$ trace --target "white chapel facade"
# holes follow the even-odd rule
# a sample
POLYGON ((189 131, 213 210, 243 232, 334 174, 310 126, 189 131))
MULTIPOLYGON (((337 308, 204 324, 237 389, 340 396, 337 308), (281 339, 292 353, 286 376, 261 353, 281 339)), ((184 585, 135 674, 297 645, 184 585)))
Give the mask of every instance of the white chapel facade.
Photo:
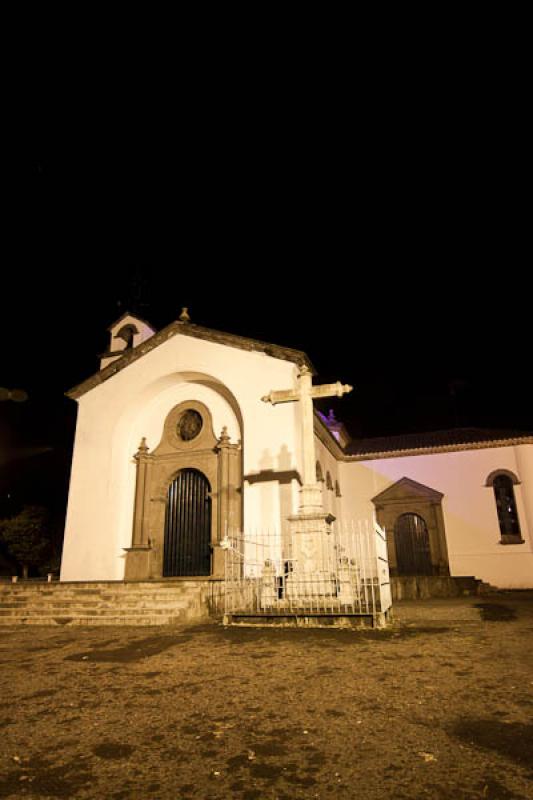
MULTIPOLYGON (((289 521, 302 511, 303 476, 309 473, 309 450, 303 440, 303 402, 264 402, 278 390, 297 390, 314 368, 306 353, 193 325, 184 309, 180 319, 158 332, 138 317, 127 313, 110 327, 110 349, 102 356, 100 371, 68 393, 79 405, 61 571, 61 581, 105 581, 154 580, 189 576, 224 578, 223 543, 229 531, 280 531, 280 535, 291 536, 289 521)), ((425 436, 351 441, 341 424, 316 412, 313 417, 316 477, 323 520, 347 524, 354 520, 375 518, 386 531, 391 574, 473 576, 500 588, 533 588, 533 436, 472 430, 444 432, 425 436)))

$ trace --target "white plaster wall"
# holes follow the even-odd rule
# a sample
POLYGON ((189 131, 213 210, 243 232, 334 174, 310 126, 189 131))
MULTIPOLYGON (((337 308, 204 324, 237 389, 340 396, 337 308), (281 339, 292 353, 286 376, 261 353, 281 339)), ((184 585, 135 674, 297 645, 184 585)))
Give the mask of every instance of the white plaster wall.
MULTIPOLYGON (((61 575, 61 580, 121 580, 124 573, 124 548, 131 543, 135 473, 133 458, 143 435, 152 449, 159 441, 165 416, 175 404, 188 399, 201 399, 212 411, 216 436, 225 424, 234 441, 242 436, 244 447, 244 476, 260 477, 258 482, 245 482, 244 498, 245 526, 274 529, 281 527, 279 486, 268 470, 300 470, 299 411, 295 403, 272 406, 259 399, 273 390, 295 386, 297 368, 293 363, 276 359, 261 353, 250 352, 177 334, 80 398, 69 495, 61 575), (265 470, 270 480, 260 479, 265 470)), ((291 486, 292 512, 296 509, 296 488, 291 486)))
POLYGON ((521 494, 529 531, 533 540, 533 444, 516 446, 516 459, 518 474, 522 482, 521 494))
POLYGON ((339 519, 342 517, 342 498, 337 498, 335 491, 335 480, 341 483, 339 475, 339 463, 319 438, 315 434, 315 444, 316 458, 320 463, 323 471, 324 481, 322 484, 322 493, 324 509, 339 519), (333 490, 328 490, 326 478, 328 470, 331 476, 333 486, 333 490))
POLYGON ((340 463, 343 492, 343 513, 346 518, 357 519, 370 516, 375 508, 370 499, 404 476, 444 493, 442 505, 452 575, 473 575, 501 588, 533 588, 533 531, 527 509, 532 509, 533 479, 533 445, 524 445, 519 447, 496 448, 346 463, 340 463), (497 469, 509 469, 523 482, 514 489, 524 544, 502 546, 493 490, 485 485, 488 474, 497 469))

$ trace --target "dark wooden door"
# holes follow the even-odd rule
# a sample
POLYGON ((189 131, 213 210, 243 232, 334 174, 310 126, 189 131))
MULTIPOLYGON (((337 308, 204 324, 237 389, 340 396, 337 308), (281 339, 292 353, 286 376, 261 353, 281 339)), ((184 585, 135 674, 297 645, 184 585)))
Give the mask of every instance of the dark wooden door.
POLYGON ((193 469, 185 469, 180 471, 168 489, 165 523, 163 575, 167 577, 180 576, 196 576, 209 575, 211 571, 211 503, 209 482, 203 474, 193 469))
POLYGON ((429 535, 425 521, 421 516, 411 513, 401 514, 395 523, 394 536, 398 575, 432 575, 432 568, 429 535))

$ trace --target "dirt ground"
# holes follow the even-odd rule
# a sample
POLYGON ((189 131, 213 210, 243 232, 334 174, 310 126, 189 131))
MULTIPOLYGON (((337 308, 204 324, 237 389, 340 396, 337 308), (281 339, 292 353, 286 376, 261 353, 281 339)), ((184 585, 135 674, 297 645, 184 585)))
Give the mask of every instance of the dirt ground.
POLYGON ((504 593, 460 602, 481 605, 477 621, 446 621, 446 613, 409 623, 408 614, 400 615, 404 622, 384 631, 225 628, 217 624, 177 628, 0 628, 0 736, 0 798, 246 798, 361 798, 406 798, 515 800, 533 797, 533 593, 504 593))

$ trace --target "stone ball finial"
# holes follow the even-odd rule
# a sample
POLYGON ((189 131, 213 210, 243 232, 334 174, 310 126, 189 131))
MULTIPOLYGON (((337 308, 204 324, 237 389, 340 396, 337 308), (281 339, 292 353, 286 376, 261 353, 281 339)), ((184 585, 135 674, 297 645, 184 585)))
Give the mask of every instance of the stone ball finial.
POLYGON ((146 438, 142 436, 141 442, 138 449, 137 455, 144 454, 148 453, 149 449, 147 445, 146 438))
POLYGON ((227 426, 222 427, 222 431, 218 441, 220 442, 218 443, 224 444, 229 443, 230 439, 228 432, 227 426))
POLYGON ((188 308, 186 307, 182 307, 182 309, 181 313, 179 317, 179 321, 186 323, 190 322, 191 320, 190 316, 188 312, 188 308))

